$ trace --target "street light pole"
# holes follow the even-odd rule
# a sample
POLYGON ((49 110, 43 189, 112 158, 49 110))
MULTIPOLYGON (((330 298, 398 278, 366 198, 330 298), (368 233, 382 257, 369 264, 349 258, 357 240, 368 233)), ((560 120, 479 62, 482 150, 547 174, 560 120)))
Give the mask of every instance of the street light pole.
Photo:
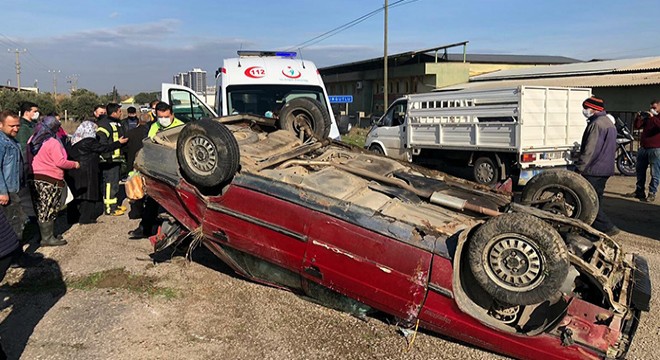
POLYGON ((385 0, 384 3, 384 88, 383 86, 384 95, 383 114, 386 110, 388 105, 388 0, 385 0))

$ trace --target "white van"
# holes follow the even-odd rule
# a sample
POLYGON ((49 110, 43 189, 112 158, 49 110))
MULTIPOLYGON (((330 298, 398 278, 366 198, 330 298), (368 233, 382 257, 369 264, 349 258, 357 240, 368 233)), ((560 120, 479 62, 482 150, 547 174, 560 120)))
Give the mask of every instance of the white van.
POLYGON ((169 84, 162 84, 162 100, 172 104, 176 117, 184 121, 209 117, 223 116, 240 113, 249 113, 269 117, 275 117, 287 102, 297 98, 308 98, 320 104, 331 120, 329 138, 338 139, 340 135, 335 118, 332 112, 326 89, 316 66, 310 61, 296 58, 296 52, 238 51, 239 58, 223 59, 223 65, 216 73, 216 94, 215 109, 211 108, 190 89, 184 86, 169 84))

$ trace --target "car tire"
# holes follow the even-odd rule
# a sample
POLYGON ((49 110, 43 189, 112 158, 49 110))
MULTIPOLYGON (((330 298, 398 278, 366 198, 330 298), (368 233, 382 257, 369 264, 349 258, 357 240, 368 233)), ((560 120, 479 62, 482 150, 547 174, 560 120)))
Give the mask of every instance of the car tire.
POLYGON ((480 184, 487 185, 493 185, 499 181, 499 169, 495 162, 489 157, 480 157, 475 161, 473 169, 473 174, 476 182, 480 184))
POLYGON ((492 218, 478 228, 470 238, 468 255, 471 272, 481 287, 496 300, 502 303, 512 305, 528 305, 540 303, 550 298, 558 292, 567 276, 570 265, 566 246, 560 234, 549 224, 529 214, 509 213, 492 218))
POLYGON ((385 156, 385 154, 381 146, 379 145, 371 145, 369 148, 369 150, 375 153, 380 155, 385 156))
POLYGON ((522 204, 533 206, 545 210, 572 218, 578 219, 590 225, 592 224, 598 214, 599 204, 598 196, 595 190, 587 180, 579 174, 568 170, 546 170, 532 177, 525 186, 522 193, 521 200, 522 204), (551 201, 542 201, 546 199, 554 199, 551 201))
POLYGON ((629 153, 632 159, 632 162, 630 162, 622 150, 616 160, 617 168, 622 175, 627 176, 636 176, 636 164, 637 152, 633 151, 629 153))
MULTIPOLYGON (((304 129, 302 122, 309 126, 316 137, 320 139, 324 139, 328 137, 330 132, 331 122, 330 116, 321 103, 313 99, 304 97, 291 100, 286 103, 281 110, 279 116, 279 125, 281 129, 292 131, 298 136, 304 129)), ((309 136, 305 136, 307 139, 309 136)))
POLYGON ((232 178, 238 170, 240 159, 239 147, 236 139, 230 130, 225 125, 213 120, 200 120, 186 124, 179 135, 177 142, 177 159, 183 176, 194 185, 201 188, 213 188, 223 184, 232 178))

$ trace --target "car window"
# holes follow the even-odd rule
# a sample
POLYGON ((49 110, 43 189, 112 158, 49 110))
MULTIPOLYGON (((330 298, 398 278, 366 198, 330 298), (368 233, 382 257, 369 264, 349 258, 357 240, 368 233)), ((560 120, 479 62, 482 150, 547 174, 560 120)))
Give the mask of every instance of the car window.
POLYGON ((278 114, 280 110, 285 103, 296 98, 305 97, 319 101, 327 112, 326 104, 322 87, 316 86, 284 85, 235 85, 227 87, 227 102, 229 114, 250 113, 263 116, 268 112, 278 114))
POLYGON ((214 116, 203 104, 200 100, 195 97, 188 91, 180 89, 171 89, 169 92, 169 97, 175 117, 181 121, 188 122, 205 118, 210 118, 214 116))
POLYGON ((389 127, 402 125, 405 119, 406 106, 407 102, 406 101, 402 101, 394 104, 389 108, 387 112, 384 116, 380 126, 385 126, 389 127))

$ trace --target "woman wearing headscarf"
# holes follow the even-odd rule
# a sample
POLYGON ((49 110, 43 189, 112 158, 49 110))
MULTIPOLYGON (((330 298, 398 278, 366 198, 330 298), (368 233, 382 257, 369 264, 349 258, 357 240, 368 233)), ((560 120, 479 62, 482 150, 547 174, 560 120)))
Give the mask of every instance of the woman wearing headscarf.
POLYGON ((104 145, 100 143, 96 137, 97 124, 91 121, 84 121, 79 126, 72 137, 71 143, 72 147, 69 153, 69 158, 80 163, 80 169, 69 170, 67 179, 69 187, 72 191, 75 198, 74 203, 68 206, 68 217, 70 223, 90 224, 95 223, 98 216, 97 206, 101 199, 100 182, 101 173, 99 167, 99 154, 113 151, 129 140, 123 137, 111 144, 104 145))
POLYGON ((54 117, 48 116, 42 120, 42 125, 29 140, 27 146, 28 158, 31 164, 33 176, 31 187, 37 213, 37 218, 42 237, 41 246, 60 246, 68 243, 63 239, 59 239, 54 236, 54 222, 61 207, 62 192, 65 185, 64 178, 64 170, 80 168, 80 164, 75 161, 69 161, 64 147, 57 135, 62 124, 54 117))

